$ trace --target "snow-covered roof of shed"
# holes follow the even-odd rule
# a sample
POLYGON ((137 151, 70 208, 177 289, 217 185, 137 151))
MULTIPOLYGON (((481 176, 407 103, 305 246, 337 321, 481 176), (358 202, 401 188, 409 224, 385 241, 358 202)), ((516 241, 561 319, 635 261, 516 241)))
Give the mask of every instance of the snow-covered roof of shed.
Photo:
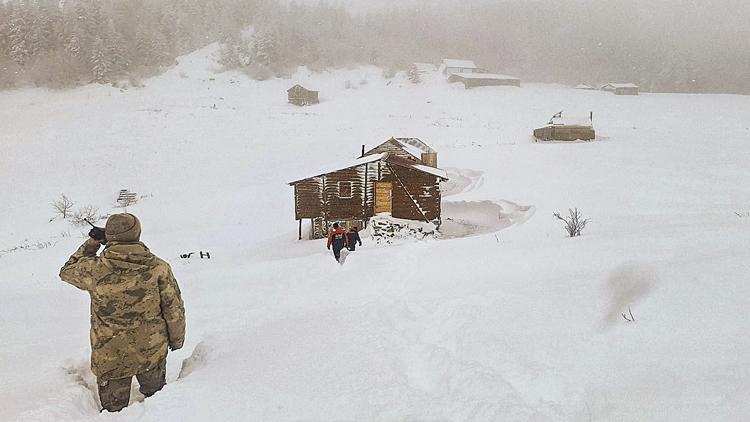
POLYGON ((311 178, 320 176, 338 171, 343 170, 378 161, 387 157, 389 153, 380 153, 378 154, 373 154, 358 158, 358 159, 351 162, 336 166, 332 166, 316 171, 310 172, 308 176, 296 179, 288 183, 288 184, 292 185, 311 178))
POLYGON ((594 87, 589 85, 584 84, 580 84, 575 87, 577 89, 595 89, 594 87))
POLYGON ((638 85, 636 85, 632 83, 608 83, 604 85, 604 87, 621 88, 638 88, 638 85))
POLYGON ((472 60, 456 59, 443 59, 443 63, 446 67, 451 68, 467 68, 476 69, 477 67, 472 60))
POLYGON ((506 80, 520 80, 520 78, 515 77, 506 75, 486 73, 479 73, 459 72, 452 75, 466 79, 483 79, 506 80))
POLYGON ((437 152, 417 138, 392 138, 402 149, 417 159, 422 159, 422 153, 433 153, 437 152))

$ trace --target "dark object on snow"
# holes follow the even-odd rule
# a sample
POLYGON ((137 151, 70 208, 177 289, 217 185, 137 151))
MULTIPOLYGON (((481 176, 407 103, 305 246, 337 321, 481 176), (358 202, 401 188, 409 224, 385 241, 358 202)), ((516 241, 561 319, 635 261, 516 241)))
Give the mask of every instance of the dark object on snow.
POLYGON ((455 73, 450 75, 448 79, 449 82, 459 82, 463 83, 466 89, 484 86, 513 86, 520 87, 521 80, 517 77, 496 74, 471 72, 473 73, 455 73))
MULTIPOLYGON (((207 252, 200 251, 199 254, 200 258, 203 259, 210 259, 210 254, 211 253, 207 252)), ((189 253, 180 255, 180 258, 186 259, 191 257, 195 252, 191 252, 189 253)))
POLYGON ((185 254, 181 254, 180 257, 181 258, 185 259, 190 258, 193 253, 194 255, 194 252, 192 252, 185 254))
POLYGON ((300 106, 305 106, 319 103, 318 91, 309 90, 298 84, 288 90, 288 102, 295 105, 300 106))
POLYGON ((302 219, 311 219, 310 240, 327 237, 329 221, 340 221, 344 227, 366 227, 370 218, 379 213, 388 213, 395 218, 432 222, 439 225, 441 216, 441 199, 440 182, 447 180, 447 173, 437 167, 437 153, 417 138, 392 138, 362 155, 355 161, 331 167, 330 171, 322 171, 307 178, 289 182, 294 187, 295 219, 299 221, 299 239, 302 239, 302 219))
POLYGON ((106 244, 107 242, 105 230, 104 228, 96 226, 87 219, 83 220, 92 226, 92 228, 88 234, 91 238, 99 241, 103 244, 106 244))
POLYGON ((338 225, 338 223, 334 223, 331 231, 328 236, 327 246, 328 250, 333 249, 333 253, 336 261, 339 261, 340 257, 341 250, 347 245, 348 241, 348 236, 346 230, 338 225))
POLYGON ((639 87, 632 83, 610 83, 603 85, 600 89, 604 91, 612 92, 616 95, 639 95, 639 87))
POLYGON ((210 259, 210 255, 209 252, 206 252, 200 251, 200 258, 203 259, 204 259, 204 256, 206 259, 210 259))
POLYGON ((358 233, 358 228, 353 226, 347 234, 348 248, 351 251, 355 251, 358 242, 360 247, 362 244, 360 237, 358 233))

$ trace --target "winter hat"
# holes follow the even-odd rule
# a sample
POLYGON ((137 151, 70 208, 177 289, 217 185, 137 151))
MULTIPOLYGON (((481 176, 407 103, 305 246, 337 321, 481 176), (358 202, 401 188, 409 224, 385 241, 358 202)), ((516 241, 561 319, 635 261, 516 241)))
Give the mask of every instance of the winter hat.
POLYGON ((139 220, 134 215, 127 213, 123 213, 119 214, 115 214, 109 217, 105 226, 105 233, 107 241, 131 242, 135 242, 139 241, 141 230, 141 225, 139 220))

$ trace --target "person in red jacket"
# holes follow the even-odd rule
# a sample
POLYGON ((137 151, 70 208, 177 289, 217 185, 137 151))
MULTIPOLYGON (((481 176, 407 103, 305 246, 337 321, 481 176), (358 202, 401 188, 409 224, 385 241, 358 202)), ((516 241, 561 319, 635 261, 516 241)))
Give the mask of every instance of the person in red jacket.
POLYGON ((341 250, 348 244, 348 236, 346 231, 344 228, 340 227, 338 223, 334 223, 331 231, 328 236, 327 247, 330 250, 333 246, 333 253, 336 260, 339 261, 340 257, 341 250))

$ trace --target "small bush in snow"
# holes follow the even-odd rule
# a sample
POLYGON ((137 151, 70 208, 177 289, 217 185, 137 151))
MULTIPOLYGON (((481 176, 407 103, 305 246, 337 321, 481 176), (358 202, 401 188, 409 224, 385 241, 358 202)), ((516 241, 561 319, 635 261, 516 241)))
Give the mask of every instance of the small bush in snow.
POLYGON ((83 226, 88 225, 87 220, 93 223, 100 218, 97 208, 92 205, 87 205, 80 208, 73 213, 71 217, 71 221, 74 225, 83 226))
POLYGON ((65 194, 61 194, 60 198, 54 200, 51 204, 56 214, 60 216, 64 219, 66 219, 71 215, 72 209, 75 204, 73 201, 68 198, 65 194))
POLYGON ((583 218, 582 213, 576 208, 572 209, 569 209, 569 217, 564 218, 558 213, 553 213, 553 216, 565 223, 565 229, 568 233, 570 237, 580 236, 582 231, 586 225, 589 220, 583 218))

